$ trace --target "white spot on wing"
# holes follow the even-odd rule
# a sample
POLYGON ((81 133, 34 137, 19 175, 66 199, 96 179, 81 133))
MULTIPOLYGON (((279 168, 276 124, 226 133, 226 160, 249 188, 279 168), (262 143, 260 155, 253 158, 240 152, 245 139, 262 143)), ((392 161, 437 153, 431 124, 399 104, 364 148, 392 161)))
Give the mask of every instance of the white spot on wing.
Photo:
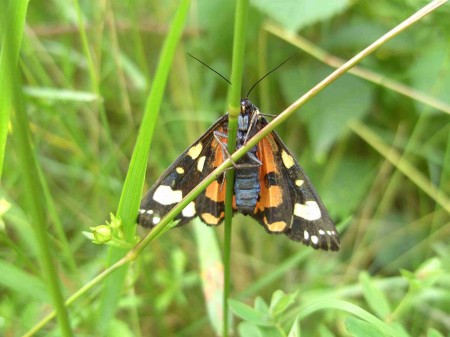
POLYGON ((176 170, 177 173, 180 174, 184 174, 185 170, 181 167, 177 167, 176 170))
POLYGON ((196 212, 195 207, 195 203, 192 201, 183 209, 182 214, 185 217, 189 218, 195 216, 196 212))
POLYGON ((320 235, 324 235, 325 233, 325 231, 321 229, 318 230, 320 231, 318 231, 320 235))
POLYGON ((309 240, 309 234, 305 229, 304 234, 304 240, 307 241, 309 240))
POLYGON ((197 163, 197 170, 201 172, 203 171, 203 169, 206 157, 205 156, 201 156, 203 157, 200 157, 197 163))
POLYGON ((310 221, 317 220, 321 218, 321 213, 320 209, 318 205, 315 201, 306 201, 306 203, 304 204, 296 203, 294 209, 294 215, 310 221))
POLYGON ((284 150, 283 149, 281 154, 283 163, 287 169, 291 168, 294 164, 294 159, 284 150))
POLYGON ((160 221, 161 220, 160 217, 156 216, 154 216, 152 221, 154 225, 157 225, 160 221))
POLYGON ((317 245, 319 241, 318 237, 314 235, 312 235, 311 238, 311 242, 315 245, 317 245))
POLYGON ((153 210, 147 210, 146 213, 150 215, 153 214, 153 210))
POLYGON ((188 154, 194 161, 199 156, 201 152, 203 147, 201 143, 199 143, 196 145, 191 147, 188 152, 188 154))
POLYGON ((144 209, 140 209, 139 212, 141 214, 143 214, 147 211, 144 209))
POLYGON ((299 187, 303 185, 304 181, 304 180, 299 179, 295 181, 295 184, 299 187))
POLYGON ((172 188, 168 186, 162 185, 156 189, 156 190, 153 196, 153 199, 157 202, 163 205, 170 205, 176 203, 177 203, 182 200, 182 191, 180 190, 172 190, 172 188))

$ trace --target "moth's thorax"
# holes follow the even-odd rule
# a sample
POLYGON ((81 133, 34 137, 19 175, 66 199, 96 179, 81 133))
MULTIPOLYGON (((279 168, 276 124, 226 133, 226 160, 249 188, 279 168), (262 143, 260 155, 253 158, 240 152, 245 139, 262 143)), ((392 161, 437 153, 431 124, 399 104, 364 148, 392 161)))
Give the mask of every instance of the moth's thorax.
POLYGON ((249 123, 250 119, 248 115, 244 114, 240 114, 238 117, 238 127, 239 131, 244 131, 246 132, 249 128, 249 123))

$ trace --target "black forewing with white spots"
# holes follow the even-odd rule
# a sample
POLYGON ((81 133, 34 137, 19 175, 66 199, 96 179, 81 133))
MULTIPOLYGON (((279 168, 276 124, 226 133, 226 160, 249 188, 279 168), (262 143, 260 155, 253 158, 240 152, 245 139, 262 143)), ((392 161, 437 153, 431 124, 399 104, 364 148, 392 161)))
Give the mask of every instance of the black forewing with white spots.
MULTIPOLYGON (((146 194, 141 203, 138 218, 138 223, 144 227, 151 228, 157 225, 163 217, 214 169, 211 163, 214 159, 213 152, 217 149, 211 144, 216 141, 214 135, 215 131, 223 132, 227 127, 228 115, 224 115, 218 120, 175 161, 162 175, 154 184, 146 194)), ((194 201, 189 204, 183 210, 174 220, 179 220, 178 226, 185 224, 197 216, 199 210, 196 208, 203 207, 194 201)))

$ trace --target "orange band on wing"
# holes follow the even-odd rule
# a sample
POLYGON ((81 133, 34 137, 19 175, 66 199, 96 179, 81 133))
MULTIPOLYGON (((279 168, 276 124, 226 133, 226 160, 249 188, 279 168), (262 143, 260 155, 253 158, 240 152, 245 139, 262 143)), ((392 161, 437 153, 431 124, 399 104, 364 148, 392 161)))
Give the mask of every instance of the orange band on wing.
POLYGON ((225 198, 226 183, 221 184, 216 180, 209 185, 206 189, 205 195, 210 199, 216 202, 224 202, 225 198))
POLYGON ((279 206, 283 201, 283 192, 280 186, 274 185, 270 186, 268 181, 265 180, 268 174, 275 175, 279 175, 280 173, 278 168, 277 163, 274 157, 274 151, 269 139, 272 135, 268 135, 267 137, 261 140, 258 144, 258 158, 262 163, 260 175, 260 186, 261 190, 260 195, 260 199, 256 205, 255 212, 262 211, 266 208, 275 207, 279 206))

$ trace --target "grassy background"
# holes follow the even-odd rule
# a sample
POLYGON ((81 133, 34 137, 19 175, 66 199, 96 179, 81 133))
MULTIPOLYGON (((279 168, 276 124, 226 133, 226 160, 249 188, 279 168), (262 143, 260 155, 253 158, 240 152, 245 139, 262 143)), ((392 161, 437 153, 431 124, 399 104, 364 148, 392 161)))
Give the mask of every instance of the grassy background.
MULTIPOLYGON (((282 236, 270 236, 251 219, 238 215, 234 217, 231 259, 232 305, 236 334, 285 336, 297 322, 304 336, 381 336, 447 336, 450 332, 450 266, 448 260, 450 231, 449 202, 450 184, 449 61, 449 8, 448 4, 365 59, 362 66, 389 80, 397 81, 432 97, 433 105, 423 104, 415 91, 408 98, 392 89, 347 74, 315 98, 278 130, 317 187, 342 236, 342 249, 338 254, 313 251, 282 236), (277 289, 293 295, 284 297, 277 289)), ((105 268, 109 248, 91 243, 81 232, 104 223, 110 212, 116 212, 163 41, 178 5, 178 1, 156 1, 66 2, 30 1, 19 62, 24 95, 21 103, 29 119, 34 152, 42 172, 45 223, 54 263, 65 299, 105 268), (85 42, 79 28, 80 17, 86 34, 85 42)), ((287 40, 289 28, 332 54, 347 59, 420 8, 422 1, 358 2, 334 1, 333 5, 298 1, 279 2, 254 0, 249 15, 243 94, 261 75, 295 53, 295 58, 261 83, 249 97, 264 113, 277 114, 333 70, 287 40)), ((115 317, 110 322, 109 336, 213 335, 220 326, 216 305, 220 300, 220 247, 223 237, 222 228, 212 229, 196 222, 169 232, 152 242, 129 270, 115 317)), ((148 163, 147 189, 181 152, 208 128, 226 109, 228 84, 185 54, 192 53, 229 78, 233 36, 234 2, 193 1, 184 33, 178 45, 158 119, 148 163)), ((20 153, 21 140, 15 128, 8 137, 1 187, 0 335, 19 336, 36 324, 53 306, 38 262, 43 258, 39 254, 27 197, 35 192, 24 182, 24 163, 20 153)), ((98 330, 101 307, 109 294, 101 291, 101 284, 69 308, 69 319, 77 337, 92 335, 98 330)), ((53 320, 40 335, 61 335, 53 320)))

